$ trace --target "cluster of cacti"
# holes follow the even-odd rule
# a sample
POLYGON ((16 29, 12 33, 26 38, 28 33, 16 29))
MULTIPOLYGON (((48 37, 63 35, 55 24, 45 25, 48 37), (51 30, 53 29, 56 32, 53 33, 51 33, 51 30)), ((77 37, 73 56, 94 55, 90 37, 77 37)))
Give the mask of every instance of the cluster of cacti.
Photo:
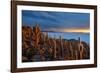
POLYGON ((54 38, 50 37, 49 37, 47 32, 41 32, 41 30, 39 26, 37 25, 32 28, 28 26, 23 26, 22 29, 22 61, 25 62, 29 62, 33 61, 31 62, 38 61, 48 61, 63 60, 74 60, 85 59, 89 59, 90 57, 89 53, 90 49, 89 50, 89 45, 86 44, 88 43, 86 43, 82 41, 81 42, 79 37, 78 40, 73 39, 69 40, 67 39, 63 39, 63 37, 61 36, 59 36, 59 39, 55 37, 54 38))

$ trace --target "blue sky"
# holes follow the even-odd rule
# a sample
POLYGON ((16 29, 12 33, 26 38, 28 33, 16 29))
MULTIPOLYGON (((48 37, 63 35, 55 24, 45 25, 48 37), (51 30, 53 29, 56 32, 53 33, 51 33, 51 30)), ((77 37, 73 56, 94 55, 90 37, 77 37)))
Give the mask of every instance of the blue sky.
POLYGON ((59 31, 66 31, 61 29, 84 29, 86 30, 89 29, 90 21, 90 14, 88 13, 82 13, 68 12, 57 12, 43 11, 36 11, 22 10, 22 23, 23 25, 34 26, 37 22, 40 27, 41 27, 42 31, 53 31, 57 30, 57 32, 59 28, 59 31))
POLYGON ((50 12, 46 11, 35 11, 23 10, 22 13, 22 25, 30 26, 32 27, 36 25, 37 23, 40 27, 42 32, 43 31, 52 31, 56 33, 49 32, 51 33, 49 35, 53 37, 55 34, 57 38, 58 37, 59 37, 60 34, 63 38, 72 39, 72 38, 77 39, 78 37, 82 38, 80 39, 88 43, 89 43, 89 39, 90 41, 89 36, 90 38, 89 34, 90 18, 90 14, 88 13, 83 13, 67 12, 52 12, 48 11, 50 12), (64 33, 59 33, 62 32, 72 32, 70 33, 66 33, 68 34, 64 33), (85 34, 80 34, 82 33, 87 33, 85 34), (77 33, 72 33, 75 32, 77 33))

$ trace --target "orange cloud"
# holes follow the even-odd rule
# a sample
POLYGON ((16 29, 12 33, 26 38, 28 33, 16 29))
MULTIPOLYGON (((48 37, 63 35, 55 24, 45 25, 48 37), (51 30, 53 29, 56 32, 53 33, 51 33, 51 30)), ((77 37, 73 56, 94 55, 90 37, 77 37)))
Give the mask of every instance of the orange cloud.
POLYGON ((88 28, 72 28, 60 29, 62 28, 58 29, 52 28, 50 29, 45 29, 45 31, 49 31, 58 32, 67 32, 80 33, 89 33, 90 31, 90 29, 88 28))
POLYGON ((68 32, 81 33, 89 33, 91 31, 88 29, 63 29, 63 32, 68 32))

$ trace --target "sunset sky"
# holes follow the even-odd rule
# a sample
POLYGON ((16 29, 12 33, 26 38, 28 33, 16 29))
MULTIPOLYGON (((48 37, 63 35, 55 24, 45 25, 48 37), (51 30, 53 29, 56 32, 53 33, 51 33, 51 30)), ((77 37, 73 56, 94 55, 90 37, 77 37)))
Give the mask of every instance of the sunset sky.
POLYGON ((42 31, 48 31, 63 32, 69 32, 84 33, 89 33, 90 18, 90 14, 88 13, 82 13, 68 12, 52 12, 48 11, 50 12, 46 11, 35 11, 23 10, 22 13, 22 24, 24 25, 35 26, 33 25, 37 24, 41 27, 42 31))
POLYGON ((49 36, 52 37, 56 36, 56 38, 60 38, 58 37, 61 36, 65 39, 78 39, 79 36, 81 40, 86 42, 89 43, 90 41, 90 33, 89 35, 90 29, 90 14, 88 13, 83 13, 67 12, 52 12, 48 11, 50 12, 46 11, 35 11, 23 10, 22 13, 22 25, 26 25, 27 27, 27 25, 32 27, 36 25, 37 23, 40 27, 42 32, 43 31, 49 32, 49 36))

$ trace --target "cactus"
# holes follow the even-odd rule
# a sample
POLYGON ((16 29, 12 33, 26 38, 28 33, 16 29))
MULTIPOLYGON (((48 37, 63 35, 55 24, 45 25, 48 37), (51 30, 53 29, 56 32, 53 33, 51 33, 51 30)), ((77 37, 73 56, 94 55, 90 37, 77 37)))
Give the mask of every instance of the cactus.
POLYGON ((63 51, 64 53, 63 49, 63 45, 62 36, 60 36, 60 40, 61 52, 61 57, 64 58, 63 51))
POLYGON ((78 60, 78 52, 79 51, 75 50, 75 59, 78 60))
POLYGON ((70 42, 70 55, 71 53, 70 59, 73 59, 74 55, 73 56, 73 51, 72 42, 70 42))
POLYGON ((57 53, 56 49, 56 45, 55 36, 54 37, 54 41, 53 39, 54 45, 54 58, 56 59, 57 58, 56 53, 57 53))
POLYGON ((33 41, 35 41, 35 43, 34 43, 36 48, 38 48, 38 44, 40 40, 40 35, 41 35, 39 26, 38 25, 37 23, 35 27, 33 27, 33 37, 32 35, 33 41))

